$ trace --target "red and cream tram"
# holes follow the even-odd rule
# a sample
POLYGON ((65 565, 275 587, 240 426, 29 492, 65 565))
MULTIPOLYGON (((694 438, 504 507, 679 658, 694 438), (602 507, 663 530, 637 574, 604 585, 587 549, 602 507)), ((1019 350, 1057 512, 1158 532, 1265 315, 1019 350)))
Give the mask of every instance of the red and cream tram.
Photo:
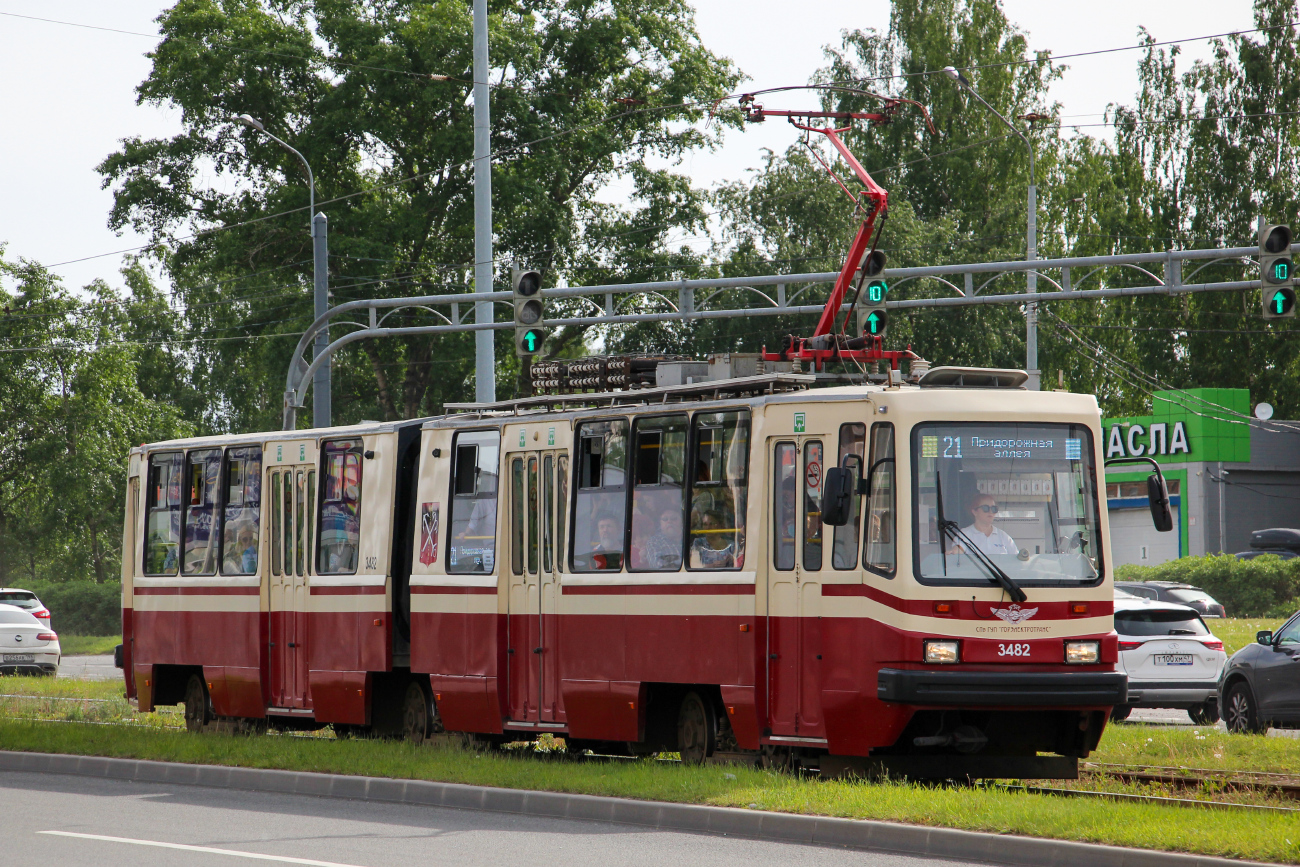
POLYGON ((811 388, 812 375, 777 373, 685 385, 474 405, 422 421, 170 441, 131 451, 123 569, 123 661, 127 689, 143 709, 184 702, 189 725, 321 727, 425 737, 443 729, 501 743, 551 731, 573 746, 641 753, 678 750, 688 762, 723 756, 818 767, 825 773, 874 767, 917 776, 1070 777, 1099 739, 1110 707, 1126 700, 1126 678, 1118 672, 1098 408, 1093 396, 1024 391, 1022 372, 936 368, 911 383, 811 388))

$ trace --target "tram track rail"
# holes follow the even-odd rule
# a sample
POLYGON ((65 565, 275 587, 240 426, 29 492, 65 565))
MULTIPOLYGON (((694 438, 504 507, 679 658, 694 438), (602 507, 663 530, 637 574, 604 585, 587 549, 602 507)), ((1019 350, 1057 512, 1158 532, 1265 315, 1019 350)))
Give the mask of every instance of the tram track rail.
POLYGON ((1195 788, 1271 794, 1294 800, 1300 800, 1300 775, 1248 770, 1192 768, 1084 762, 1081 767, 1081 775, 1097 779, 1114 779, 1122 782, 1170 786, 1185 789, 1195 788))
POLYGON ((1133 802, 1144 802, 1182 807, 1191 807, 1268 812, 1273 813, 1300 813, 1300 808, 1258 804, 1250 804, 1227 801, 1181 798, 1120 792, 1115 792, 1022 785, 1000 785, 996 787, 1006 791, 1062 797, 1100 798, 1133 802))

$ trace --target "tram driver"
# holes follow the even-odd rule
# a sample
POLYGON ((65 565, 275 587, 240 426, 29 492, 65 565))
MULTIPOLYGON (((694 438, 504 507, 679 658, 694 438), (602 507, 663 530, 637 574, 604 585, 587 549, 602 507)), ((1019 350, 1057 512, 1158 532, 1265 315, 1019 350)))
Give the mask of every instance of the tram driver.
MULTIPOLYGON (((990 557, 996 555, 1017 555, 1019 550, 1015 540, 1007 533, 993 524, 999 509, 994 496, 988 494, 978 494, 973 498, 970 510, 974 522, 960 530, 964 537, 990 557)), ((958 536, 956 545, 949 549, 949 553, 966 552, 965 541, 958 536)))

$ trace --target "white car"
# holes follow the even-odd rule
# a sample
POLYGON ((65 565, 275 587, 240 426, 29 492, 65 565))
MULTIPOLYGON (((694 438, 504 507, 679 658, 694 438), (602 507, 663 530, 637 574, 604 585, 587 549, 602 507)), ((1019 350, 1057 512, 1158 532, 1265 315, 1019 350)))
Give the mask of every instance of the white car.
POLYGON ((1111 719, 1124 720, 1134 707, 1185 709, 1194 724, 1211 724, 1218 721, 1217 687, 1227 659, 1221 640, 1213 636, 1197 611, 1187 606, 1138 598, 1126 598, 1116 593, 1114 618, 1119 640, 1119 666, 1128 676, 1128 704, 1114 708, 1111 719))
POLYGON ((15 588, 0 588, 0 604, 11 605, 31 613, 47 627, 51 625, 51 613, 33 592, 27 590, 15 588))
POLYGON ((61 648, 57 635, 31 614, 13 605, 0 604, 0 674, 33 674, 53 676, 57 674, 61 657, 61 648))

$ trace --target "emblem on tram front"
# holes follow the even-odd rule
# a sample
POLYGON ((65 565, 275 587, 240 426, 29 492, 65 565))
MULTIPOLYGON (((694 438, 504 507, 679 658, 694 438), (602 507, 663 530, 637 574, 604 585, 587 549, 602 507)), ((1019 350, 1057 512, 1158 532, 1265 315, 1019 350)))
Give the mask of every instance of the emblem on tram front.
POLYGON ((991 609, 994 615, 1005 622, 1015 624, 1032 618, 1037 612, 1039 608, 1023 609, 1017 604, 1012 604, 1008 609, 991 609))

